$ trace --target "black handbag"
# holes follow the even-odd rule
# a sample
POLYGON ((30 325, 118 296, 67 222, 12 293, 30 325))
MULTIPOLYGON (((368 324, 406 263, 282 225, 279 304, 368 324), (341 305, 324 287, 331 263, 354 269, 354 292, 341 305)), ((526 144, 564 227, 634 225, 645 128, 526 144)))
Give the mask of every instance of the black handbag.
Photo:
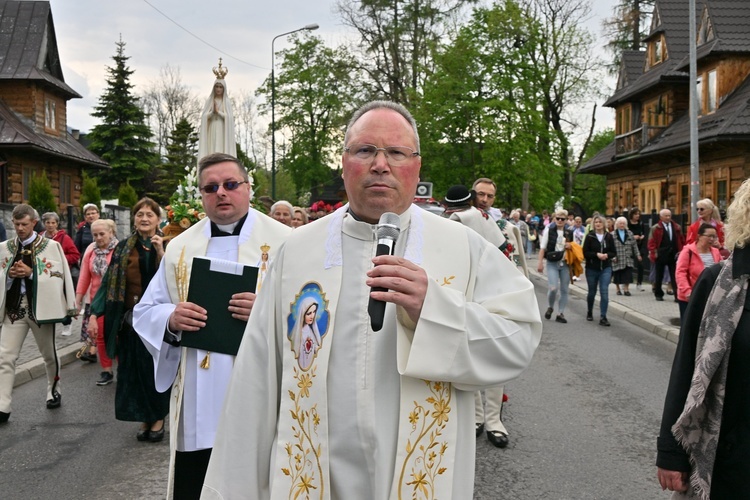
POLYGON ((564 251, 554 251, 545 253, 545 259, 551 262, 555 262, 559 261, 563 258, 564 254, 564 251))

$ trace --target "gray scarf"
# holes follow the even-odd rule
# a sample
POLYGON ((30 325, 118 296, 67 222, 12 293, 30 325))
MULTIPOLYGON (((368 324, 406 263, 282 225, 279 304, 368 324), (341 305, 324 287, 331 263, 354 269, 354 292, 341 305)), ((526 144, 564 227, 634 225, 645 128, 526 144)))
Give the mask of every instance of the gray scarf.
POLYGON ((94 245, 93 272, 99 276, 103 276, 107 269, 108 265, 107 256, 118 243, 117 238, 113 236, 110 242, 106 248, 102 249, 94 245))
POLYGON ((672 428, 675 438, 688 453, 692 468, 690 478, 691 487, 686 494, 675 493, 672 498, 695 498, 709 500, 712 475, 719 437, 725 395, 728 365, 733 336, 743 311, 750 276, 746 274, 734 280, 732 274, 733 253, 724 264, 711 291, 702 319, 697 340, 695 366, 690 388, 683 411, 672 428))

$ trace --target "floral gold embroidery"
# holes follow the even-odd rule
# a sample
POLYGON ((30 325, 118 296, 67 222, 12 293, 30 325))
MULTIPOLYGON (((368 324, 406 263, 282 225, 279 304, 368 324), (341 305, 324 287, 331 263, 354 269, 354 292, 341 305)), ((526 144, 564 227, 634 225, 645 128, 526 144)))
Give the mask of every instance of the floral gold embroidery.
POLYGON ((407 485, 410 492, 408 496, 413 499, 427 499, 434 500, 436 493, 435 483, 438 476, 444 474, 448 467, 442 467, 442 460, 449 445, 442 438, 451 410, 452 388, 450 383, 424 381, 428 387, 431 395, 425 399, 426 406, 414 400, 414 407, 409 416, 414 442, 408 438, 406 445, 407 455, 401 468, 398 485, 398 498, 403 499, 402 488, 407 485), (411 470, 407 481, 406 475, 409 466, 411 470))
POLYGON ((189 280, 187 268, 187 264, 185 262, 185 247, 183 247, 179 258, 177 264, 175 264, 175 279, 179 301, 183 302, 187 300, 188 289, 189 285, 189 280))
POLYGON ((308 408, 304 407, 303 400, 310 397, 310 393, 316 374, 317 366, 313 365, 309 371, 302 371, 294 367, 294 378, 297 382, 298 392, 289 390, 288 395, 293 403, 293 407, 290 411, 292 418, 298 424, 292 426, 293 435, 296 441, 292 443, 286 443, 285 447, 288 457, 288 467, 281 467, 282 472, 291 479, 289 498, 309 498, 317 489, 320 499, 324 498, 324 490, 322 466, 320 461, 322 452, 320 443, 316 444, 318 436, 317 431, 321 421, 315 404, 308 408))

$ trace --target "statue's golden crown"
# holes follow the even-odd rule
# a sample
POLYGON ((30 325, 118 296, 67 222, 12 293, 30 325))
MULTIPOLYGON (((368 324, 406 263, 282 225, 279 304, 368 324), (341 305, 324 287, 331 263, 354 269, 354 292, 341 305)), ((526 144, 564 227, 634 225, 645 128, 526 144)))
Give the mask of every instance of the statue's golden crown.
POLYGON ((213 70, 212 70, 217 79, 224 79, 228 72, 227 68, 222 66, 222 58, 219 58, 219 60, 218 67, 214 67, 213 70))

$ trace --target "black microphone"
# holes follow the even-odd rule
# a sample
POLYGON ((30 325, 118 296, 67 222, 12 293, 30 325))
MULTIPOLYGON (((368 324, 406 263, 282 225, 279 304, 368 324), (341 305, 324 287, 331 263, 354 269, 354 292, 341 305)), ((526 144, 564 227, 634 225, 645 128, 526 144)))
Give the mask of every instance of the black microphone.
MULTIPOLYGON (((400 219, 398 215, 390 212, 386 212, 381 215, 376 232, 377 238, 377 245, 376 256, 387 255, 394 255, 396 241, 400 232, 400 219)), ((368 311, 371 321, 371 327, 373 331, 378 331, 382 328, 383 324, 386 303, 369 297, 368 311)), ((379 292, 384 292, 388 289, 380 287, 372 287, 370 291, 379 292)))

